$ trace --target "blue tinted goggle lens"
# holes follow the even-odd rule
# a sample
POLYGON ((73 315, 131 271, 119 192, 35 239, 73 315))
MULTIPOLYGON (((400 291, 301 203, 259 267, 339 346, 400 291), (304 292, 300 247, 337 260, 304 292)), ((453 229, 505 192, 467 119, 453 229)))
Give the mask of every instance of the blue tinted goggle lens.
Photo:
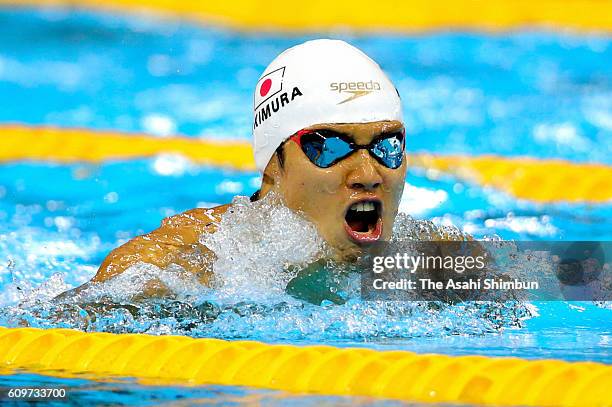
POLYGON ((367 150, 382 164, 388 168, 395 169, 401 166, 403 158, 403 139, 396 136, 381 139, 374 143, 372 147, 367 150))
POLYGON ((388 168, 395 169, 401 166, 403 158, 403 134, 398 132, 377 140, 367 146, 361 146, 348 142, 337 136, 326 137, 318 132, 304 134, 301 139, 302 150, 310 160, 312 162, 319 167, 323 168, 327 168, 350 155, 355 151, 365 148, 380 163, 388 168))

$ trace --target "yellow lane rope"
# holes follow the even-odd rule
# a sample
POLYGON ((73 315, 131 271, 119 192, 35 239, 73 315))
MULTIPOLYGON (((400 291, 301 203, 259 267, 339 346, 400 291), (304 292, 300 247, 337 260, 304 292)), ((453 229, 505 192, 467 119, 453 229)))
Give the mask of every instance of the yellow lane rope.
POLYGON ((87 333, 65 329, 0 328, 0 367, 7 373, 17 370, 68 377, 84 373, 97 380, 118 376, 142 378, 145 384, 166 384, 170 383, 191 385, 210 384, 249 386, 303 393, 367 396, 422 402, 507 406, 511 405, 534 406, 612 406, 612 366, 591 362, 572 363, 556 360, 529 361, 517 358, 496 358, 480 356, 452 356, 428 354, 421 355, 405 351, 385 351, 317 346, 270 345, 257 342, 130 334, 87 333))
MULTIPOLYGON (((27 160, 67 163, 89 162, 96 163, 112 160, 122 160, 166 154, 179 154, 199 164, 226 167, 241 170, 255 170, 251 145, 243 141, 214 141, 181 137, 160 138, 146 135, 96 131, 83 129, 68 129, 16 126, 0 126, 0 163, 27 160)), ((519 157, 512 158, 495 156, 437 156, 425 154, 411 154, 409 158, 409 168, 419 167, 428 171, 428 176, 432 177, 431 170, 457 177, 487 187, 493 187, 518 198, 547 203, 563 201, 601 203, 612 201, 612 167, 601 164, 574 163, 561 160, 543 160, 519 157)))
POLYGON ((16 126, 5 125, 0 127, 0 162, 27 160, 67 163, 87 162, 96 163, 111 160, 122 160, 155 156, 161 154, 179 154, 197 163, 210 165, 230 167, 241 170, 255 170, 251 145, 243 141, 215 141, 181 137, 156 137, 148 135, 110 132, 102 132, 84 129, 69 129, 16 126))
POLYGON ((410 165, 428 170, 434 170, 485 186, 495 188, 518 198, 544 203, 562 202, 584 202, 599 203, 612 202, 612 167, 607 165, 591 163, 575 163, 564 160, 545 160, 528 157, 518 157, 512 158, 489 155, 483 156, 437 156, 426 154, 411 156, 410 165))
POLYGON ((235 0, 231 1, 169 0, 107 0, 103 2, 92 0, 0 0, 1 5, 70 6, 127 11, 139 11, 144 10, 179 16, 204 22, 220 24, 243 30, 256 30, 311 31, 350 27, 359 30, 423 31, 427 30, 472 29, 497 31, 515 29, 527 26, 552 26, 586 30, 612 31, 612 2, 605 0, 476 0, 459 1, 451 0, 430 1, 426 0, 380 0, 374 3, 366 0, 316 0, 288 3, 284 0, 235 0))

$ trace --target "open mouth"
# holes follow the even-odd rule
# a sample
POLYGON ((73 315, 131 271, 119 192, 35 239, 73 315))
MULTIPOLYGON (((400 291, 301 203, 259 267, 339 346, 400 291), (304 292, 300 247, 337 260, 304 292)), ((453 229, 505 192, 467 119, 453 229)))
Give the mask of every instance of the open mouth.
POLYGON ((345 216, 345 228, 349 236, 353 240, 359 243, 367 243, 377 241, 380 237, 382 233, 382 220, 381 213, 382 206, 379 200, 363 200, 352 204, 348 209, 345 216))

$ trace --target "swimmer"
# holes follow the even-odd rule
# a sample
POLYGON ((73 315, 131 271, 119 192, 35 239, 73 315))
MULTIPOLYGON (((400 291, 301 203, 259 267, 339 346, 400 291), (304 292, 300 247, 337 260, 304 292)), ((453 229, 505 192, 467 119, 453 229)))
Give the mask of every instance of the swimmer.
MULTIPOLYGON (((255 163, 262 176, 261 188, 250 198, 257 201, 273 191, 279 195, 287 207, 300 213, 313 223, 339 259, 348 260, 358 255, 364 247, 390 238, 406 176, 405 134, 399 92, 378 65, 360 50, 343 41, 322 39, 306 42, 286 50, 270 63, 261 76, 255 88, 253 135, 255 163)), ((201 283, 208 284, 212 275, 209 249, 200 243, 200 235, 215 232, 224 213, 232 210, 229 204, 209 209, 193 209, 163 220, 161 227, 145 235, 136 237, 110 253, 91 282, 103 282, 119 274, 138 262, 149 263, 164 269, 174 264, 195 275, 201 283)), ((152 281, 149 294, 159 293, 161 288, 152 281)))

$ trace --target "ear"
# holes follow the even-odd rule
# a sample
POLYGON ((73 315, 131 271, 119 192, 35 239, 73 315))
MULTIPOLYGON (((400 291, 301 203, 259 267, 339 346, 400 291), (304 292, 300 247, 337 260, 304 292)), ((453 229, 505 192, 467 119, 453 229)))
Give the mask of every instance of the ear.
POLYGON ((270 190, 279 191, 280 186, 284 169, 280 165, 278 154, 274 153, 273 157, 271 159, 265 169, 263 174, 262 181, 261 191, 260 196, 262 197, 266 195, 270 190))

